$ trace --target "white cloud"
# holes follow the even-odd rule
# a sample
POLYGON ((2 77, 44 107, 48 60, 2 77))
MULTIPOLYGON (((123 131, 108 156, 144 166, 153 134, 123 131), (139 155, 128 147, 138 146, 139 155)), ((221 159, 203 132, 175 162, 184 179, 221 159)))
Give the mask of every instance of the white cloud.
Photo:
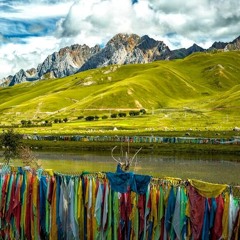
POLYGON ((131 0, 107 0, 103 1, 95 0, 91 1, 85 0, 81 0, 83 1, 76 2, 71 8, 65 20, 61 20, 58 31, 58 35, 61 37, 75 37, 82 34, 86 35, 90 37, 95 36, 99 36, 103 39, 107 37, 111 37, 115 34, 121 32, 129 32, 133 30, 132 21, 132 17, 134 17, 133 6, 132 8, 131 0))
POLYGON ((29 19, 44 18, 48 17, 64 16, 68 13, 69 9, 73 3, 73 1, 70 1, 66 2, 60 2, 56 4, 52 4, 37 2, 27 3, 27 4, 23 2, 19 2, 15 4, 11 5, 11 11, 4 11, 3 7, 0 11, 1 15, 1 18, 10 19, 29 19))
MULTIPOLYGON (((89 39, 97 39, 104 43, 115 34, 120 32, 135 33, 141 35, 147 34, 161 40, 168 38, 168 34, 175 33, 176 40, 179 42, 179 46, 186 47, 186 44, 194 42, 203 46, 216 40, 226 40, 226 33, 224 24, 228 25, 228 36, 227 40, 233 40, 236 36, 236 23, 239 28, 240 21, 236 21, 240 12, 239 4, 234 0, 230 0, 231 3, 236 2, 232 5, 220 0, 223 4, 223 8, 219 9, 221 5, 218 0, 202 0, 200 5, 199 0, 193 0, 183 3, 182 0, 140 0, 132 6, 131 0, 124 0, 120 1, 114 0, 104 0, 106 1, 96 0, 91 1, 81 0, 73 5, 66 18, 59 23, 58 36, 73 39, 80 39, 84 37, 87 44, 89 39), (221 15, 225 6, 229 13, 225 13, 228 17, 221 15)), ((170 42, 173 40, 169 39, 165 42, 170 42)), ((170 45, 171 48, 176 45, 170 45)))
POLYGON ((56 38, 50 37, 41 37, 35 38, 28 38, 26 44, 16 44, 10 43, 0 47, 1 56, 0 54, 1 75, 0 77, 6 77, 11 74, 13 75, 21 69, 25 69, 25 70, 29 69, 33 67, 37 67, 38 63, 41 63, 48 55, 53 53, 56 49, 56 46, 59 46, 59 42, 56 38))

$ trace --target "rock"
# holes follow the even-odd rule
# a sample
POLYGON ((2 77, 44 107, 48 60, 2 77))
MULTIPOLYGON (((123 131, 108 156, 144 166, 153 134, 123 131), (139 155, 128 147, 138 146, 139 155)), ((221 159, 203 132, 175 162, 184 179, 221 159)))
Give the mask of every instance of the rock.
POLYGON ((227 43, 218 41, 219 42, 214 42, 210 48, 211 49, 215 49, 219 50, 220 49, 224 49, 226 47, 227 43))
POLYGON ((224 49, 224 50, 228 51, 232 50, 230 51, 236 50, 240 50, 240 36, 238 37, 234 40, 226 45, 224 49))
POLYGON ((117 34, 106 44, 105 48, 101 49, 98 53, 94 55, 80 68, 78 72, 84 71, 84 70, 97 68, 109 65, 118 64, 124 64, 148 63, 160 59, 167 59, 170 55, 171 52, 167 46, 161 41, 157 41, 147 36, 140 37, 135 34, 117 34))
POLYGON ((234 126, 233 131, 240 131, 240 128, 239 127, 235 127, 234 126))
POLYGON ((36 71, 24 71, 22 68, 19 72, 14 75, 9 84, 9 86, 12 86, 16 84, 22 83, 28 81, 33 81, 38 79, 38 77, 36 73, 36 71), (30 74, 33 73, 33 75, 30 74))
MULTIPOLYGON (((34 81, 39 79, 54 78, 59 78, 71 75, 75 73, 91 56, 97 53, 101 49, 97 44, 95 47, 91 48, 86 45, 80 45, 76 44, 69 47, 62 48, 59 52, 55 52, 47 57, 44 62, 38 65, 37 69, 33 68, 26 71, 22 69, 17 73, 13 76, 7 80, 9 81, 9 86, 13 86, 13 85, 28 81, 34 81)), ((5 82, 6 84, 6 79, 5 82)))
POLYGON ((97 44, 95 47, 91 48, 86 45, 80 45, 76 44, 69 47, 67 47, 62 49, 61 48, 59 52, 56 52, 46 58, 43 63, 39 65, 37 69, 38 75, 40 78, 46 74, 47 73, 51 73, 52 77, 59 78, 71 75, 75 73, 90 57, 100 50, 100 48, 97 44))

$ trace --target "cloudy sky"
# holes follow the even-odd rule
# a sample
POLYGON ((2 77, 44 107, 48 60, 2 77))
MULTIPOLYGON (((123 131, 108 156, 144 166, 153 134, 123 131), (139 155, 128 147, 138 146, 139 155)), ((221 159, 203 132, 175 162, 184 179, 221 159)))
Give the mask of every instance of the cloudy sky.
POLYGON ((190 0, 188 1, 180 0, 66 0, 0 0, 0 79, 9 75, 14 74, 22 68, 26 70, 32 67, 36 67, 40 63, 50 54, 58 50, 62 47, 77 43, 92 46, 100 43, 103 47, 109 39, 118 33, 135 33, 141 36, 146 34, 158 40, 162 40, 172 49, 183 47, 189 47, 194 43, 206 48, 211 46, 214 41, 231 41, 240 35, 240 0, 190 0))

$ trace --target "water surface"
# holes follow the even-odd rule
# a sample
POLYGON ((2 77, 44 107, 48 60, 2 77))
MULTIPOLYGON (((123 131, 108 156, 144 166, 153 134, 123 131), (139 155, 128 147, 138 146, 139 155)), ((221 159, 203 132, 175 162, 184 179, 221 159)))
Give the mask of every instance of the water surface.
MULTIPOLYGON (((163 155, 155 155, 147 154, 149 155, 138 154, 133 163, 130 170, 140 174, 146 174, 157 177, 176 177, 184 179, 193 178, 215 183, 240 184, 240 156, 218 155, 200 154, 202 155, 187 154, 163 155)), ((70 173, 80 173, 83 171, 115 171, 117 163, 111 156, 111 152, 56 152, 35 152, 34 154, 41 164, 43 168, 51 168, 56 171, 70 173)), ((120 154, 115 153, 115 159, 126 159, 120 154)), ((132 157, 135 153, 128 155, 132 157)))

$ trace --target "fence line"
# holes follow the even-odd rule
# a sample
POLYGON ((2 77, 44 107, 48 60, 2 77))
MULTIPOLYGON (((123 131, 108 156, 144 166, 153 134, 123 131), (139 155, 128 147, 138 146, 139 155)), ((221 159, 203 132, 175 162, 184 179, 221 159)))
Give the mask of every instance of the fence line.
POLYGON ((74 135, 70 136, 66 135, 59 136, 51 135, 24 135, 23 138, 26 139, 39 140, 39 141, 43 140, 56 141, 80 141, 85 142, 83 141, 96 142, 122 142, 145 143, 172 143, 205 144, 240 144, 240 138, 238 137, 226 138, 206 138, 196 137, 198 138, 190 137, 173 137, 151 136, 96 136, 78 135, 74 135))

